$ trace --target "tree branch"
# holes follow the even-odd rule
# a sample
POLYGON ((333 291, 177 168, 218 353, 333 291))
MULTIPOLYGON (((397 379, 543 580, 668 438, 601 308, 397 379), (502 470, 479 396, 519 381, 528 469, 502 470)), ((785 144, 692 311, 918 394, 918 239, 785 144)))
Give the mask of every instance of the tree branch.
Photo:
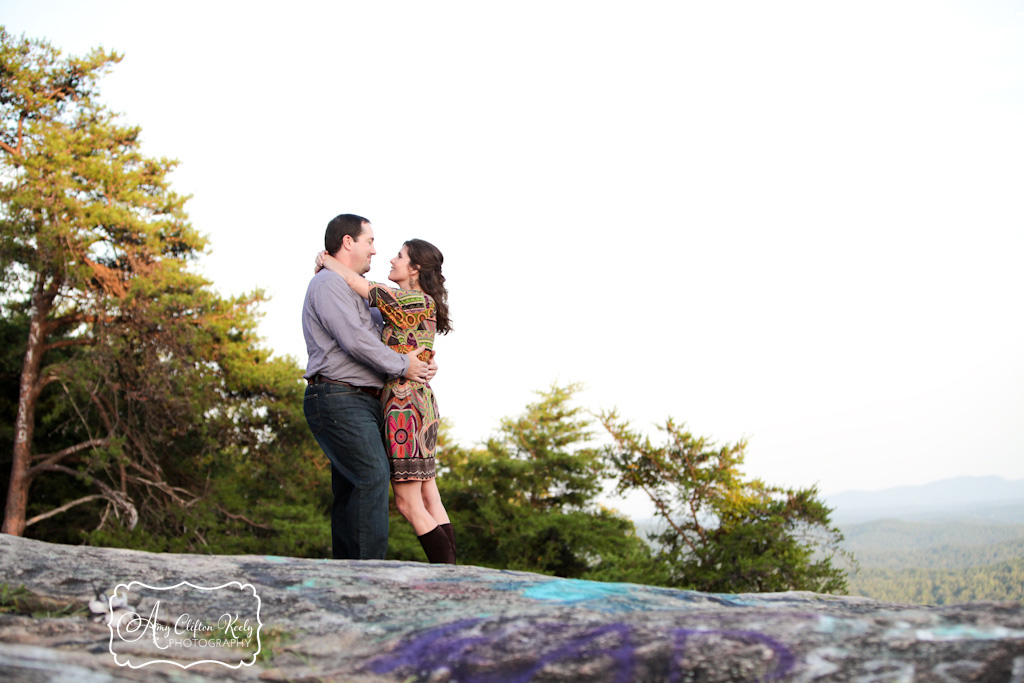
POLYGON ((17 143, 16 147, 12 147, 8 144, 0 140, 0 148, 6 151, 13 156, 22 157, 23 155, 22 151, 24 132, 24 123, 27 116, 26 112, 22 112, 19 119, 16 135, 17 143))
POLYGON ((45 387, 52 383, 61 379, 60 373, 55 369, 46 372, 48 373, 38 380, 34 389, 36 395, 40 394, 45 387))
MULTIPOLYGON (((690 495, 686 495, 685 500, 690 511, 690 515, 693 521, 693 525, 704 546, 707 546, 708 540, 703 528, 699 522, 697 506, 695 506, 694 496, 690 495)), ((692 460, 686 453, 686 449, 679 446, 678 439, 674 439, 681 456, 684 460, 684 465, 690 480, 696 483, 698 480, 694 470, 692 460)), ((650 460, 655 466, 666 481, 670 480, 669 479, 667 472, 655 458, 651 457, 650 460)), ((701 492, 699 487, 695 487, 697 491, 698 496, 701 492)), ((687 543, 693 548, 693 544, 687 543)))
POLYGON ((199 501, 201 497, 188 490, 180 487, 173 487, 163 481, 152 481, 136 476, 134 480, 160 490, 184 507, 189 507, 199 501), (179 492, 193 497, 192 501, 186 501, 175 493, 179 492))
POLYGON ((90 346, 96 344, 96 340, 89 338, 75 338, 56 341, 43 345, 42 350, 44 352, 50 351, 56 349, 74 346, 90 346))
POLYGON ((271 527, 254 522, 242 515, 237 515, 229 512, 220 505, 216 505, 217 509, 223 514, 229 518, 243 521, 254 527, 269 530, 271 529, 271 527))
POLYGON ((114 433, 115 425, 111 422, 107 408, 104 404, 99 394, 99 381, 96 386, 90 394, 90 401, 96 406, 98 414, 103 425, 106 429, 108 433, 114 433))
POLYGON ((134 528, 138 521, 138 512, 128 497, 113 489, 96 477, 58 464, 41 464, 34 467, 42 470, 60 472, 84 480, 102 490, 104 497, 123 509, 128 514, 128 526, 129 530, 134 528))
POLYGON ((89 440, 66 448, 57 452, 46 454, 36 454, 31 459, 41 461, 39 464, 31 468, 30 472, 33 476, 43 469, 48 465, 55 464, 60 461, 69 456, 84 450, 95 447, 109 446, 109 439, 105 438, 99 438, 89 440))
POLYGON ((27 527, 63 512, 75 506, 94 500, 104 498, 99 494, 93 494, 71 502, 45 513, 36 516, 26 521, 25 526, 27 527))
POLYGON ((639 487, 651 500, 656 506, 661 513, 662 518, 667 522, 692 551, 696 554, 697 550, 696 546, 690 540, 684 530, 673 521, 671 511, 666 508, 664 501, 640 481, 636 475, 631 474, 635 486, 639 487))
POLYGON ((667 510, 663 501, 645 486, 639 482, 635 482, 649 497, 656 506, 661 512, 664 519, 674 530, 690 548, 695 554, 699 551, 687 535, 684 530, 677 525, 672 519, 671 511, 667 510))
POLYGON ((82 323, 112 322, 117 317, 107 316, 97 314, 75 313, 69 313, 69 314, 48 320, 43 324, 48 334, 58 329, 72 325, 82 323))
MULTIPOLYGON (((696 554, 698 550, 684 530, 673 521, 671 511, 667 509, 664 501, 644 484, 635 472, 622 472, 632 479, 633 485, 641 489, 651 500, 659 510, 663 518, 673 529, 692 551, 696 554)), ((639 447, 634 447, 626 443, 626 439, 616 431, 615 426, 607 416, 601 416, 599 420, 612 437, 618 448, 630 453, 638 451, 658 468, 660 473, 665 474, 657 462, 639 447)), ((698 534, 700 529, 698 524, 698 534)))
POLYGON ((15 149, 16 156, 22 156, 23 143, 24 139, 24 124, 27 117, 27 113, 22 112, 19 118, 17 133, 17 146, 15 149))

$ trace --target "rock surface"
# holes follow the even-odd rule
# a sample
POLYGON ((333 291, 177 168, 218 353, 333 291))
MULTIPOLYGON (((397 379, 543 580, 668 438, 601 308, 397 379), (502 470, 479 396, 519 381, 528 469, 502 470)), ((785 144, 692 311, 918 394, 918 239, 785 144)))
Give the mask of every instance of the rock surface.
POLYGON ((173 555, 79 546, 61 546, 0 534, 0 581, 8 590, 0 625, 0 681, 192 681, 196 680, 505 682, 510 681, 992 681, 1024 683, 1024 606, 981 603, 940 607, 887 604, 866 599, 801 593, 717 595, 634 585, 567 580, 520 572, 382 561, 356 562, 249 556, 173 555), (94 620, 86 608, 100 590, 109 597, 119 583, 131 609, 116 612, 139 615, 135 622, 122 618, 120 631, 94 620), (247 649, 236 645, 246 633, 220 625, 216 633, 202 630, 220 615, 251 619, 255 636, 247 649), (159 629, 178 639, 158 641, 159 629), (128 624, 143 627, 132 635, 128 624))

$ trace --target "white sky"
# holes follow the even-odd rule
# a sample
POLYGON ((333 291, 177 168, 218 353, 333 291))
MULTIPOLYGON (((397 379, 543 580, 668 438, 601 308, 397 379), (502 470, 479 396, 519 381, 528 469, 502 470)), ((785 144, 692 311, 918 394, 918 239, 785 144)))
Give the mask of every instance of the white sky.
POLYGON ((191 220, 213 243, 201 267, 224 294, 264 288, 272 295, 261 330, 270 349, 306 362, 298 312, 327 220, 346 211, 371 218, 379 249, 370 278, 385 279, 388 260, 406 238, 421 237, 443 249, 456 331, 438 342, 441 371, 434 383, 441 408, 466 446, 482 439, 554 381, 586 383, 581 403, 594 409, 615 407, 646 431, 670 415, 718 441, 750 440, 745 472, 779 485, 819 485, 822 493, 920 483, 967 474, 1024 479, 1024 0, 745 2, 269 3, 0 0, 0 21, 13 33, 45 38, 74 55, 101 44, 126 55, 103 84, 103 99, 143 129, 145 151, 181 160, 173 185, 188 194, 191 220))

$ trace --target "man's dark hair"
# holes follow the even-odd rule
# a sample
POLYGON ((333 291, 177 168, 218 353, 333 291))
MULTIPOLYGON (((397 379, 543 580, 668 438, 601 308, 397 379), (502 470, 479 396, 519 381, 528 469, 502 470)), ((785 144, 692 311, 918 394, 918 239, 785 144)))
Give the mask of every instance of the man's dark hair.
POLYGON ((363 223, 370 223, 368 219, 352 214, 343 214, 335 217, 328 223, 325 235, 325 248, 329 254, 335 255, 341 247, 344 235, 350 235, 355 241, 363 233, 363 223))

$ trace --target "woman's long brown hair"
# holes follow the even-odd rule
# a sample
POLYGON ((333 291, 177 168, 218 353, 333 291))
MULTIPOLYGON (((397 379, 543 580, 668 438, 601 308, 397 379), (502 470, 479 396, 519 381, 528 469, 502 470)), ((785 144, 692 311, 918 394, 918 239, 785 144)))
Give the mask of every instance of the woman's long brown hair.
POLYGON ((448 311, 447 290, 444 286, 445 278, 442 273, 443 255, 433 244, 420 239, 412 239, 405 242, 411 264, 419 269, 418 276, 419 287, 434 300, 436 308, 437 331, 446 335, 452 328, 451 322, 448 311))

